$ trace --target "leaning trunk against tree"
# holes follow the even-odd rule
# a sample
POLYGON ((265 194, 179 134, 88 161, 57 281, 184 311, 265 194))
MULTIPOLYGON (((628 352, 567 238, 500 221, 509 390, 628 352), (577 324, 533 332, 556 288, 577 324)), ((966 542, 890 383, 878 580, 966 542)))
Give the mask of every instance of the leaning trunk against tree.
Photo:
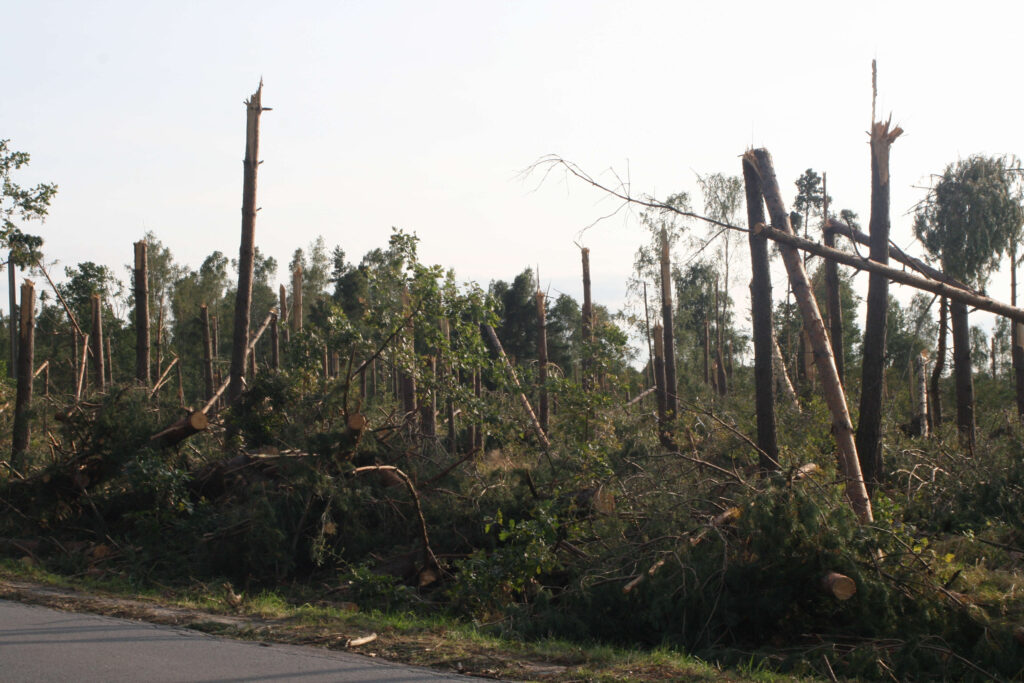
POLYGON ((134 279, 135 314, 136 334, 136 379, 148 388, 151 382, 150 367, 150 324, 147 249, 147 242, 143 240, 133 244, 135 261, 133 273, 134 279))
POLYGON ((11 467, 16 470, 21 467, 30 437, 30 421, 34 358, 34 324, 35 302, 34 282, 25 279, 21 287, 21 305, 20 309, 16 396, 12 442, 11 467))
POLYGON ((260 116, 263 110, 261 103, 262 82, 257 90, 247 102, 246 150, 244 162, 241 238, 232 348, 228 395, 228 401, 235 401, 243 391, 251 311, 254 268, 257 170, 259 165, 259 128, 260 116))
MULTIPOLYGON (((823 392, 832 416, 832 426, 839 453, 839 462, 846 486, 846 494, 855 512, 863 523, 873 521, 872 509, 860 468, 851 422, 844 392, 838 377, 827 334, 802 261, 796 249, 784 245, 780 250, 813 348, 823 392)), ((771 158, 766 149, 748 151, 745 156, 758 170, 762 192, 772 221, 778 229, 788 234, 793 232, 789 217, 782 200, 771 158)))
POLYGON ((957 424, 961 443, 970 455, 975 454, 976 430, 974 408, 974 394, 969 333, 968 311, 966 305, 960 302, 954 301, 950 303, 950 316, 952 325, 954 373, 955 377, 957 412, 957 424))
MULTIPOLYGON (((872 273, 869 277, 863 353, 860 408, 856 442, 862 471, 870 490, 879 484, 883 474, 881 439, 881 420, 883 408, 883 382, 885 359, 888 300, 888 279, 880 273, 872 273)), ((870 260, 888 266, 890 222, 890 196, 889 155, 891 143, 903 132, 900 128, 889 129, 889 123, 874 122, 870 141, 871 155, 871 173, 870 260)))
POLYGON ((661 254, 660 267, 661 283, 665 378, 666 416, 668 420, 674 420, 678 411, 677 382, 675 359, 672 287, 669 243, 667 230, 663 228, 661 232, 661 254))

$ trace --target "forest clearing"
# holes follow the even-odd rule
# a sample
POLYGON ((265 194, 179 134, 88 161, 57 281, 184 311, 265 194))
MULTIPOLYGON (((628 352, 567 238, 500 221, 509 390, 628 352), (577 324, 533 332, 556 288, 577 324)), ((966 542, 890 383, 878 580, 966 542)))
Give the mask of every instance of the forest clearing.
MULTIPOLYGON (((557 173, 637 211, 645 231, 630 283, 634 312, 612 312, 592 295, 591 248, 579 246, 582 301, 544 291, 534 268, 483 287, 418 258, 418 237, 396 229, 357 262, 322 239, 295 253, 285 283, 274 289, 277 264, 258 249, 261 85, 246 101, 240 249, 236 260, 216 250, 195 270, 180 264, 155 233, 116 248, 131 256, 129 283, 92 261, 69 266, 61 283, 47 270, 42 239, 22 231, 45 216, 57 186, 19 187, 15 177, 29 156, 0 146, 4 231, 11 299, 0 351, 9 371, 0 385, 0 447, 7 453, 0 482, 0 544, 6 577, 59 576, 178 596, 197 592, 228 613, 258 612, 272 592, 324 629, 336 611, 356 610, 385 619, 436 619, 469 633, 536 645, 550 640, 698 658, 716 668, 687 671, 693 676, 1001 680, 1024 676, 1024 309, 1017 307, 1016 272, 1024 219, 1022 170, 1016 158, 978 155, 951 162, 925 191, 913 217, 920 256, 890 242, 890 154, 898 154, 901 127, 873 117, 864 181, 872 191, 866 230, 855 212, 831 205, 826 176, 809 169, 792 186, 779 179, 766 149, 737 150, 735 173, 700 176, 702 212, 685 192, 658 199, 605 183, 561 156, 543 157, 524 173, 535 178, 557 173), (744 333, 731 285, 749 266, 751 334, 744 333), (1009 267, 1011 292, 986 291, 989 275, 1009 267), (867 280, 866 315, 858 326, 855 278, 867 280), (976 310, 999 316, 990 335, 969 321, 976 310), (917 290, 905 307, 890 293, 890 282, 917 290), (683 243, 700 245, 686 259, 676 256, 683 243)), ((579 672, 578 662, 547 671, 479 665, 471 673, 558 680, 582 677, 653 680, 682 670, 579 672)), ((369 642, 304 633, 302 641, 357 648, 369 642)))

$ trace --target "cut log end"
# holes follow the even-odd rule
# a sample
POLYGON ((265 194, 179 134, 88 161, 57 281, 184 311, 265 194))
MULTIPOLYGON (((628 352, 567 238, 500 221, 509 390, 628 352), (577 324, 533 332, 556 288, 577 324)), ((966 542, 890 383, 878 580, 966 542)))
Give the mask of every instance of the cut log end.
POLYGON ((857 588, 855 581, 851 578, 845 575, 835 572, 829 572, 821 579, 821 587, 824 592, 839 600, 844 601, 849 599, 856 594, 857 588))

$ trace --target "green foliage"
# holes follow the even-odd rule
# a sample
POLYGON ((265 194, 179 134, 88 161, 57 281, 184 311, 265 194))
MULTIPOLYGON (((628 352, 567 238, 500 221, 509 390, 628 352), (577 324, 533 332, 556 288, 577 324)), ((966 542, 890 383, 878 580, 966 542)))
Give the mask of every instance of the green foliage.
POLYGON ((0 139, 0 212, 0 246, 13 252, 15 263, 23 268, 32 264, 32 255, 42 246, 42 239, 22 232, 14 220, 28 221, 44 219, 48 213, 50 204, 57 191, 57 185, 50 183, 40 183, 31 188, 23 187, 14 181, 14 173, 30 163, 30 154, 9 149, 9 139, 0 139))

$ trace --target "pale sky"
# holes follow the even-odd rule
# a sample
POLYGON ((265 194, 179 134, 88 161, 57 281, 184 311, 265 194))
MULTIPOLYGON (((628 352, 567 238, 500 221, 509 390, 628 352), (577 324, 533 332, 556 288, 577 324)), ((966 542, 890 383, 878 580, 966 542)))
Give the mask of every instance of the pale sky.
MULTIPOLYGON (((916 254, 907 213, 924 193, 917 188, 961 155, 1024 152, 1019 37, 1024 5, 1008 2, 554 2, 163 2, 4 1, 0 60, 6 67, 0 106, 0 136, 33 158, 19 182, 53 181, 61 186, 46 224, 26 227, 44 237, 46 258, 67 266, 88 260, 109 265, 123 278, 134 241, 152 229, 181 262, 195 268, 214 249, 238 257, 245 100, 264 78, 261 156, 256 244, 278 260, 280 281, 293 251, 321 236, 357 261, 368 250, 386 244, 392 225, 419 235, 421 260, 453 268, 460 280, 510 279, 527 267, 539 266, 543 287, 580 297, 578 232, 617 205, 581 183, 554 176, 539 188, 517 174, 544 154, 559 154, 598 176, 610 169, 629 176, 634 192, 663 196, 686 189, 701 209, 694 173, 740 173, 739 155, 751 145, 770 149, 788 202, 796 192, 792 183, 806 167, 826 172, 836 208, 853 208, 867 225, 870 177, 867 137, 871 109, 871 59, 879 60, 878 112, 906 129, 891 153, 893 239, 916 254)), ((635 252, 644 237, 634 214, 602 222, 581 238, 591 250, 595 301, 620 308, 635 252)), ((989 291, 1008 301, 1008 277, 997 276, 989 291)), ((732 292, 746 306, 746 270, 732 292)), ((905 302, 912 292, 894 288, 905 302)))

